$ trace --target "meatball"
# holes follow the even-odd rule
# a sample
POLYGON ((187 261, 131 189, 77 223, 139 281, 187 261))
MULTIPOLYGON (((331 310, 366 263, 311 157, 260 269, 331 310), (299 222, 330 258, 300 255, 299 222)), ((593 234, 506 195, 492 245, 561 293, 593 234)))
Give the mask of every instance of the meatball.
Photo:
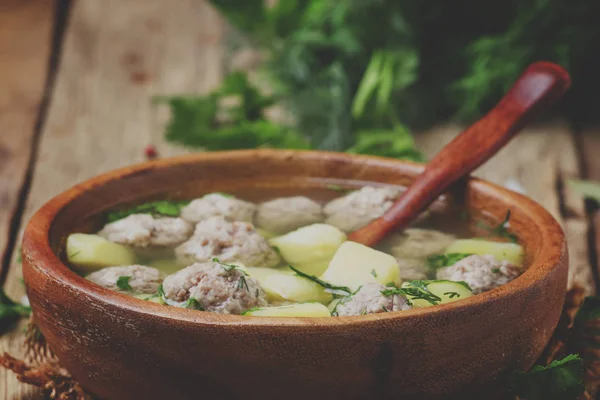
POLYGON ((232 221, 239 221, 252 222, 256 208, 255 204, 241 200, 231 196, 218 193, 212 193, 192 201, 181 210, 181 218, 189 222, 194 224, 214 216, 221 216, 232 221))
POLYGON ((456 238, 452 235, 435 230, 415 228, 409 228, 398 234, 391 235, 382 245, 383 250, 397 258, 406 259, 424 259, 431 256, 442 253, 456 238))
POLYGON ((197 224, 193 236, 174 250, 179 264, 188 265, 195 262, 207 262, 217 258, 222 262, 240 262, 247 266, 270 267, 277 266, 281 261, 279 256, 267 242, 254 228, 252 224, 238 221, 230 222, 220 215, 203 221, 197 224))
POLYGON ((324 211, 326 218, 325 223, 335 226, 346 232, 354 231, 363 227, 372 221, 380 217, 391 207, 395 200, 401 194, 401 189, 390 187, 375 187, 367 186, 358 190, 339 198, 332 200, 324 207, 324 211))
POLYGON ((421 259, 404 259, 398 258, 397 261, 399 266, 401 279, 405 281, 418 280, 426 280, 429 268, 425 261, 421 259))
POLYGON ((106 288, 116 291, 124 292, 132 294, 153 294, 157 292, 159 286, 163 281, 166 275, 157 269, 141 265, 132 265, 128 266, 116 266, 104 268, 90 274, 85 278, 91 281, 106 288), (118 280, 122 277, 130 277, 118 286, 118 280), (122 286, 128 286, 127 290, 122 286))
POLYGON ((437 279, 456 281, 464 281, 470 286, 474 294, 487 291, 507 283, 519 276, 521 271, 519 267, 506 261, 500 261, 491 255, 473 255, 463 259, 448 267, 442 268, 437 271, 437 279))
POLYGON ((266 294, 258 282, 243 271, 232 265, 228 265, 215 262, 204 262, 191 265, 167 277, 163 284, 164 295, 167 299, 181 304, 191 298, 195 299, 203 310, 225 314, 240 314, 246 310, 256 307, 262 307, 267 305, 266 294))
POLYGON ((155 218, 148 214, 132 214, 127 217, 117 221, 107 224, 98 234, 110 241, 134 247, 166 247, 179 245, 185 241, 191 236, 193 229, 192 225, 180 218, 162 217, 155 218))
POLYGON ((339 316, 346 316, 368 314, 393 311, 405 310, 411 308, 405 298, 399 295, 386 296, 381 292, 388 288, 376 282, 371 282, 362 286, 357 293, 347 298, 340 301, 336 307, 336 311, 339 316))
POLYGON ((261 204, 258 208, 255 220, 257 227, 273 233, 281 234, 286 233, 307 225, 323 222, 324 218, 322 207, 320 204, 306 197, 299 196, 295 197, 288 197, 275 199, 261 204))

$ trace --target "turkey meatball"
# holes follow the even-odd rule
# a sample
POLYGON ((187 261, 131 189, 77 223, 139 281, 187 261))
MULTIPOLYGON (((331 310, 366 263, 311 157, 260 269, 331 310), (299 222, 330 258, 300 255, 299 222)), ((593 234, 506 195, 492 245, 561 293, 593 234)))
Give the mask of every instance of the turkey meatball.
POLYGON ((107 224, 98 234, 103 237, 112 242, 140 248, 149 247, 167 247, 179 245, 185 241, 191 236, 193 229, 192 225, 180 218, 162 217, 155 218, 151 215, 147 214, 132 214, 127 217, 117 221, 107 224))
POLYGON ((174 250, 178 261, 181 265, 188 265, 195 262, 204 262, 211 261, 215 258, 224 263, 238 262, 248 266, 267 267, 277 266, 281 260, 277 253, 271 248, 267 242, 254 228, 252 224, 238 221, 230 222, 220 215, 203 221, 197 224, 193 236, 174 250))
POLYGON ((198 302, 202 310, 225 314, 240 314, 246 310, 256 307, 263 307, 267 305, 265 292, 257 281, 238 268, 232 265, 222 264, 218 262, 206 262, 204 263, 196 263, 185 268, 166 278, 163 284, 164 295, 166 299, 177 303, 183 307, 185 302, 192 298, 198 302))
POLYGON ((90 274, 85 278, 91 281, 106 288, 116 291, 124 292, 132 294, 152 294, 156 293, 165 276, 162 272, 157 269, 141 265, 132 265, 128 266, 116 266, 104 268, 90 274), (128 277, 126 280, 121 280, 122 284, 118 285, 119 278, 128 277))
POLYGON ((304 226, 322 222, 324 218, 322 207, 320 204, 306 197, 301 196, 291 197, 279 198, 260 204, 256 213, 255 222, 257 227, 266 231, 278 234, 286 233, 304 226))
POLYGON ((347 316, 368 314, 404 310, 411 308, 404 297, 397 295, 386 296, 381 292, 389 288, 375 282, 371 282, 362 286, 357 293, 339 302, 335 310, 339 316, 347 316))
POLYGON ((221 216, 230 221, 239 221, 252 222, 256 208, 256 204, 241 200, 231 196, 218 193, 212 193, 192 201, 181 210, 181 218, 189 222, 194 224, 214 216, 221 216))
POLYGON ((358 190, 331 201, 324 207, 324 211, 326 218, 325 223, 335 226, 346 232, 352 232, 365 226, 372 221, 380 217, 391 207, 395 200, 401 194, 401 189, 390 187, 378 187, 366 186, 358 190))
POLYGON ((519 276, 521 269, 517 266, 505 261, 500 261, 491 255, 472 255, 457 262, 451 266, 442 268, 437 271, 437 279, 456 281, 463 281, 467 283, 475 294, 487 291, 507 283, 519 276))

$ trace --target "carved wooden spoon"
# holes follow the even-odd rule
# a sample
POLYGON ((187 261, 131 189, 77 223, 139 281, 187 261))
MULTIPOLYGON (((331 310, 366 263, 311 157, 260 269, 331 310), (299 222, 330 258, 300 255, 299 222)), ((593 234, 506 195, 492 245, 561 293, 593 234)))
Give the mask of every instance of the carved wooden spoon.
POLYGON ((383 216, 373 221, 366 226, 350 234, 349 240, 370 246, 374 245, 392 230, 404 228, 435 200, 443 191, 460 178, 470 173, 495 154, 521 129, 537 115, 561 98, 570 85, 570 75, 559 65, 544 61, 531 64, 508 92, 490 112, 459 135, 439 152, 427 165, 424 171, 383 216))

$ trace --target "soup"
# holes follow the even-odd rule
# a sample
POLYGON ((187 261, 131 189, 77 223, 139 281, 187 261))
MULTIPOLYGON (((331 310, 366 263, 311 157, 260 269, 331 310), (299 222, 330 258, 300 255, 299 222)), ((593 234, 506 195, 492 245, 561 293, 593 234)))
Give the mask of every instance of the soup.
POLYGON ((128 210, 116 210, 107 214, 105 225, 96 233, 73 233, 67 238, 66 257, 72 268, 92 282, 112 290, 164 305, 227 314, 280 317, 332 317, 403 311, 412 308, 434 306, 459 300, 493 289, 516 278, 524 270, 524 250, 508 230, 510 212, 502 223, 492 226, 476 220, 458 208, 440 200, 421 215, 415 224, 401 232, 393 232, 374 248, 347 241, 347 234, 368 224, 389 209, 402 190, 395 186, 364 186, 354 190, 337 187, 323 188, 321 192, 275 196, 265 201, 252 202, 246 193, 211 193, 188 202, 161 201, 143 204, 128 210))

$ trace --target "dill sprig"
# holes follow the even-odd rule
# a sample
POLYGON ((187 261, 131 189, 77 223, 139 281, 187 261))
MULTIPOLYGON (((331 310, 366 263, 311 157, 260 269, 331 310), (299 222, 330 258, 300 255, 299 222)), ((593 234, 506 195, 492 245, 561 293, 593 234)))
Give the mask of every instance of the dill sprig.
POLYGON ((307 274, 297 269, 290 265, 289 264, 289 268, 293 270, 296 274, 296 275, 310 280, 325 288, 325 289, 331 293, 346 296, 353 294, 352 290, 347 287, 343 286, 336 286, 324 281, 317 277, 313 275, 307 274))
POLYGON ((189 201, 176 201, 163 200, 159 201, 156 201, 144 203, 125 210, 118 210, 109 212, 106 217, 107 222, 114 222, 134 214, 149 214, 155 216, 177 217, 180 215, 181 209, 189 203, 189 201))
POLYGON ((428 266, 432 269, 438 269, 440 268, 454 265, 457 262, 463 259, 472 255, 473 254, 467 253, 447 253, 449 254, 444 254, 432 256, 427 259, 428 266))
POLYGON ((511 211, 507 210, 507 212, 502 222, 496 226, 490 225, 482 221, 477 221, 476 224, 479 228, 489 231, 489 236, 507 239, 514 243, 516 243, 518 240, 517 236, 508 230, 511 215, 511 211))

